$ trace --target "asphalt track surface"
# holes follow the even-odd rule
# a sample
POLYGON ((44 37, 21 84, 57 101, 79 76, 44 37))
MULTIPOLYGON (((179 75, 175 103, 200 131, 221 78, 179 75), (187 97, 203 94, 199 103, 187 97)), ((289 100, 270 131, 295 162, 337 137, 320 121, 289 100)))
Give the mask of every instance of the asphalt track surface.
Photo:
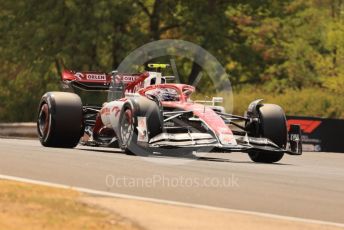
POLYGON ((259 164, 251 162, 247 155, 243 153, 202 153, 193 158, 186 158, 154 155, 147 157, 127 156, 118 149, 108 148, 95 148, 80 146, 75 149, 46 148, 41 146, 37 140, 0 139, 0 174, 49 182, 104 191, 138 196, 226 208, 266 213, 340 223, 344 223, 344 154, 336 153, 313 153, 307 152, 300 156, 292 156, 286 155, 278 164, 259 164))

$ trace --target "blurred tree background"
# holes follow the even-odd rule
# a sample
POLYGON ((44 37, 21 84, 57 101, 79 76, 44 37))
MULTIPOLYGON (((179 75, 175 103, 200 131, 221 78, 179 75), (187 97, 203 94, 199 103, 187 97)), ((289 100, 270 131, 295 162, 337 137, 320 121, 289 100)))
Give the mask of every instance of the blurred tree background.
MULTIPOLYGON (((73 70, 91 70, 112 71, 133 50, 148 42, 161 39, 180 39, 196 43, 211 53, 225 66, 234 89, 234 112, 242 114, 250 101, 256 98, 266 98, 268 102, 280 104, 285 109, 287 114, 344 118, 344 0, 240 0, 195 0, 189 1, 173 0, 25 0, 0 0, 0 121, 35 121, 37 105, 42 94, 47 91, 59 89, 59 67, 62 63, 73 70)), ((186 82, 192 83, 201 70, 200 65, 182 65, 181 73, 186 82)))

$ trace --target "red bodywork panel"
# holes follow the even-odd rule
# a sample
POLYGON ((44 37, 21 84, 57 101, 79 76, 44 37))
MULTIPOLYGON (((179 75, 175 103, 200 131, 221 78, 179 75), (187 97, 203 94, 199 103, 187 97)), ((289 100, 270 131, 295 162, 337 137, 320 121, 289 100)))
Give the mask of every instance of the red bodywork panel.
POLYGON ((158 85, 152 85, 142 89, 137 92, 144 97, 146 92, 153 89, 162 88, 171 88, 176 90, 179 94, 179 101, 162 101, 162 105, 165 107, 174 108, 187 111, 193 111, 194 115, 198 117, 204 121, 217 135, 224 134, 233 134, 229 127, 225 123, 221 117, 217 114, 210 108, 202 104, 194 103, 188 100, 191 93, 195 91, 195 88, 192 86, 184 84, 162 84, 158 85))
POLYGON ((181 109, 187 111, 193 111, 194 115, 198 117, 204 121, 217 135, 224 134, 232 134, 232 132, 228 126, 225 123, 222 118, 211 109, 201 104, 190 102, 162 102, 162 105, 165 107, 181 109))
POLYGON ((63 81, 75 81, 91 83, 101 83, 99 84, 110 83, 111 81, 111 75, 109 75, 103 72, 96 72, 92 71, 84 72, 76 72, 69 70, 63 70, 62 75, 61 77, 63 81))

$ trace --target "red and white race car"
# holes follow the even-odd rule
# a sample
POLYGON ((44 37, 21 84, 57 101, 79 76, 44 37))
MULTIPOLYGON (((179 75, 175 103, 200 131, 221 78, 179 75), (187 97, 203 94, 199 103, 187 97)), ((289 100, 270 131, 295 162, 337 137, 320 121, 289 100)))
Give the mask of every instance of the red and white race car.
POLYGON ((167 83, 168 77, 162 76, 160 69, 168 66, 164 64, 149 64, 149 67, 159 69, 159 71, 134 74, 122 74, 115 71, 110 74, 95 72, 78 72, 63 70, 62 78, 63 89, 81 89, 91 91, 105 90, 112 98, 101 106, 83 105, 80 95, 70 92, 48 92, 44 94, 39 104, 37 127, 39 139, 43 146, 72 148, 79 144, 97 146, 118 146, 128 154, 145 155, 155 153, 188 154, 195 151, 247 152, 253 161, 271 163, 279 161, 285 153, 293 155, 302 155, 300 126, 292 124, 288 133, 285 115, 281 107, 273 104, 263 104, 261 100, 255 100, 249 105, 245 116, 241 116, 225 113, 224 107, 215 105, 223 100, 215 96, 212 101, 193 102, 190 97, 195 90, 192 85, 167 83))

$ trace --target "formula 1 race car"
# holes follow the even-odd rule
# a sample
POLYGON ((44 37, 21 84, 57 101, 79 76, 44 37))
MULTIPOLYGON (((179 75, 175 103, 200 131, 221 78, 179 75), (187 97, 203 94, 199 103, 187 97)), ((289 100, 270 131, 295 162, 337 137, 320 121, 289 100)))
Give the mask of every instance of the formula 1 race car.
POLYGON ((161 69, 166 68, 167 64, 149 64, 148 66, 157 70, 134 74, 125 74, 114 71, 109 74, 98 72, 76 72, 65 69, 61 75, 63 88, 70 89, 80 89, 92 92, 102 90, 108 93, 112 98, 101 106, 85 105, 78 94, 70 92, 46 92, 40 101, 37 124, 38 135, 42 145, 48 147, 55 147, 72 148, 79 144, 95 146, 118 146, 128 154, 143 155, 166 152, 178 155, 198 151, 246 152, 254 162, 272 163, 281 160, 284 154, 302 155, 300 126, 296 125, 291 125, 288 132, 285 114, 280 106, 272 104, 263 104, 261 99, 251 102, 244 117, 226 113, 224 108, 217 105, 223 99, 215 96, 212 101, 192 101, 190 97, 195 90, 193 86, 182 84, 167 83, 168 77, 162 75, 161 69))

